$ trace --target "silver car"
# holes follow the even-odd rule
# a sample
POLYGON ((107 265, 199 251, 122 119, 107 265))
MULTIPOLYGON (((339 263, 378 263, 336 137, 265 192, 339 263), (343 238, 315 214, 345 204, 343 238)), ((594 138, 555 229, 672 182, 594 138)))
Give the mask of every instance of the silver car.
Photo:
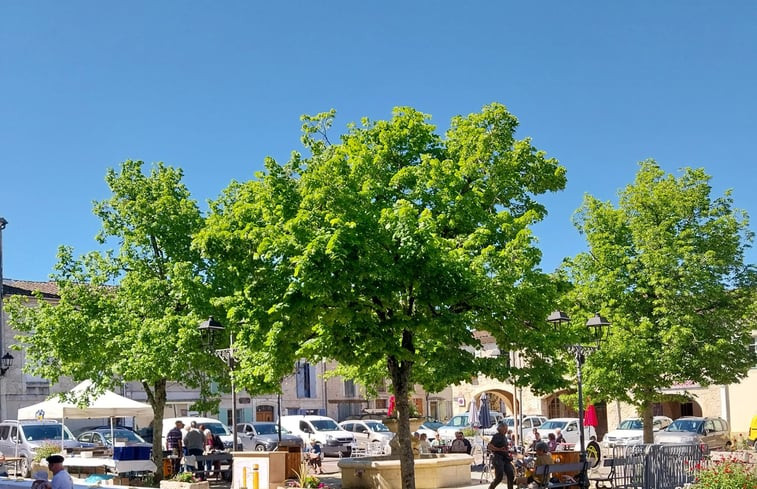
POLYGON ((718 417, 698 417, 689 416, 676 419, 664 430, 657 432, 654 439, 656 444, 699 444, 703 449, 710 450, 729 449, 731 445, 729 424, 726 421, 718 417))

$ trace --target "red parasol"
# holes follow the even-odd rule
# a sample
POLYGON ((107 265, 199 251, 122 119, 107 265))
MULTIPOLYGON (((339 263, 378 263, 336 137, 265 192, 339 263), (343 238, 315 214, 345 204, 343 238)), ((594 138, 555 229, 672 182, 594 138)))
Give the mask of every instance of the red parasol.
POLYGON ((592 426, 596 428, 598 425, 598 420, 595 407, 592 403, 586 409, 584 415, 584 420, 583 422, 584 426, 592 426))
POLYGON ((393 394, 389 399, 388 407, 387 412, 387 416, 391 416, 395 408, 395 397, 393 394))

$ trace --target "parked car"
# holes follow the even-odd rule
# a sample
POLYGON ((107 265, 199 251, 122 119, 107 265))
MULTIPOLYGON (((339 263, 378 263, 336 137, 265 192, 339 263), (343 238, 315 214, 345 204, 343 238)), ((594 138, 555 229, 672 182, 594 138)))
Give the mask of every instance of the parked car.
POLYGON ((420 434, 421 433, 425 433, 430 441, 434 440, 437 434, 437 430, 445 424, 438 421, 427 421, 422 423, 416 431, 420 434))
POLYGON ((754 415, 751 420, 748 436, 749 443, 757 450, 757 415, 754 415))
POLYGON ((30 476, 31 461, 33 460, 37 448, 46 443, 63 444, 63 449, 78 448, 82 446, 81 442, 77 441, 67 427, 53 420, 7 420, 0 423, 0 451, 7 456, 20 456, 18 463, 18 474, 26 477, 30 476))
POLYGON ((731 445, 730 430, 728 423, 724 420, 718 417, 699 417, 687 416, 676 419, 664 430, 657 432, 654 440, 656 444, 698 444, 708 450, 729 449, 731 445))
POLYGON ((379 443, 383 449, 387 447, 390 441, 395 435, 391 430, 379 420, 362 419, 364 420, 347 420, 338 424, 345 430, 352 433, 357 443, 361 445, 366 445, 372 443, 379 443))
MULTIPOLYGON (((452 417, 443 425, 438 428, 437 431, 444 442, 451 442, 455 438, 454 433, 468 428, 472 428, 472 427, 468 420, 469 413, 466 412, 452 417)), ((492 424, 482 430, 484 434, 494 434, 498 422, 505 417, 500 412, 496 411, 491 411, 490 413, 492 424)))
POLYGON ((285 415, 280 418, 282 426, 294 434, 301 437, 306 444, 312 439, 316 440, 321 446, 323 455, 337 455, 348 456, 355 441, 353 434, 344 430, 331 418, 325 416, 309 415, 285 415))
MULTIPOLYGON (((580 451, 580 437, 579 422, 578 418, 552 418, 542 423, 538 430, 542 439, 547 440, 549 433, 554 433, 559 427, 566 443, 573 445, 573 450, 580 451)), ((597 438, 595 427, 584 425, 584 439, 587 458, 591 463, 591 467, 596 467, 599 463, 601 459, 601 450, 597 438)))
POLYGON ((282 426, 280 438, 279 436, 279 425, 274 422, 253 422, 251 423, 243 423, 237 424, 237 431, 241 436, 245 450, 250 449, 257 451, 276 451, 279 445, 279 438, 281 439, 281 446, 296 446, 302 448, 304 443, 301 437, 294 435, 282 426))
POLYGON ((113 436, 117 442, 122 442, 129 446, 138 446, 151 447, 152 445, 146 441, 136 433, 129 429, 118 427, 114 427, 112 431, 109 427, 100 427, 80 433, 76 439, 84 444, 90 444, 96 446, 113 447, 113 436))
MULTIPOLYGON (((525 444, 529 444, 532 440, 533 436, 532 432, 533 428, 539 428, 543 423, 547 421, 547 417, 542 415, 535 415, 523 415, 522 420, 523 438, 525 444)), ((504 418, 505 423, 507 423, 509 429, 515 432, 516 419, 512 415, 504 418)))
MULTIPOLYGON (((606 433, 602 440, 602 447, 605 449, 610 449, 616 446, 625 445, 639 444, 643 442, 643 418, 629 418, 622 421, 615 430, 606 433)), ((673 420, 666 416, 653 416, 653 431, 656 432, 665 428, 671 424, 673 420)))

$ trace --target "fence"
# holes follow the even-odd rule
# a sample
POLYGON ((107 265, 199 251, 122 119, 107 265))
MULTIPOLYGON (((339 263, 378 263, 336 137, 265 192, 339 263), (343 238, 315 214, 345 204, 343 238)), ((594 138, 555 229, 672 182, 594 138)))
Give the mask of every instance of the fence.
POLYGON ((699 445, 633 445, 625 447, 616 447, 613 451, 613 457, 616 461, 613 486, 622 489, 675 489, 693 481, 695 476, 695 467, 699 466, 705 459, 705 455, 699 445))

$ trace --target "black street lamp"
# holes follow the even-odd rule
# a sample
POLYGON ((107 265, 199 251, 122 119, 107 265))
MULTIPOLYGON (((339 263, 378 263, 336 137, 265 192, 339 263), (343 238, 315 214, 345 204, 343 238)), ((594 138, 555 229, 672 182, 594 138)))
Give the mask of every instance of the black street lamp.
MULTIPOLYGON (((225 363, 229 370, 232 404, 231 420, 232 428, 232 450, 237 451, 237 425, 236 421, 237 401, 237 395, 235 387, 234 370, 235 368, 233 332, 230 332, 229 341, 229 348, 214 350, 215 355, 225 363)), ((210 347, 214 344, 215 334, 225 330, 225 327, 211 316, 207 320, 202 322, 198 327, 201 332, 207 336, 210 347)))
MULTIPOLYGON (((578 415, 580 450, 580 462, 584 464, 584 470, 580 475, 580 483, 582 487, 588 487, 588 479, 585 469, 585 463, 587 459, 584 428, 584 411, 582 387, 582 369, 585 359, 585 355, 592 353, 597 350, 609 331, 610 322, 597 313, 586 322, 586 326, 592 333, 596 346, 586 346, 579 343, 565 346, 567 350, 574 355, 577 373, 578 415)), ((563 323, 570 322, 570 318, 564 311, 554 311, 548 316, 547 321, 557 327, 563 323)))
POLYGON ((4 376, 8 369, 12 367, 14 359, 14 357, 8 352, 0 358, 0 377, 4 376))

